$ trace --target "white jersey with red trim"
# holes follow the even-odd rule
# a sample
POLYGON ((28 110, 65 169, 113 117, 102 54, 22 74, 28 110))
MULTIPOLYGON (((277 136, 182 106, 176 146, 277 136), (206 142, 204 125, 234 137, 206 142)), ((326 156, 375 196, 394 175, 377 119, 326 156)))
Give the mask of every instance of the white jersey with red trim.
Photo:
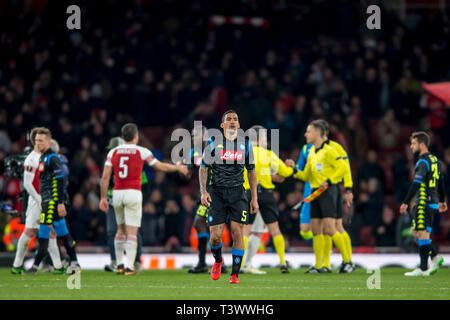
POLYGON ((106 166, 112 166, 115 180, 114 181, 114 190, 119 190, 132 189, 141 190, 141 180, 144 161, 153 166, 157 161, 150 150, 146 148, 132 144, 125 144, 115 147, 109 151, 105 165, 106 166))
POLYGON ((32 184, 37 193, 39 194, 40 190, 40 174, 38 169, 40 161, 40 158, 41 154, 33 150, 26 158, 24 162, 24 168, 25 172, 28 172, 34 175, 34 177, 32 181, 32 184))

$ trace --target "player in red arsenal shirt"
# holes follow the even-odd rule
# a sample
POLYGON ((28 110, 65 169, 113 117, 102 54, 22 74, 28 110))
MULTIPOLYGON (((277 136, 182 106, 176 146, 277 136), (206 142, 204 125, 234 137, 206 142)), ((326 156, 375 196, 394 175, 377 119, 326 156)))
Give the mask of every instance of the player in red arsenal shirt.
POLYGON ((116 147, 109 152, 107 156, 101 181, 101 192, 100 209, 105 212, 108 212, 107 191, 111 175, 113 172, 115 181, 112 200, 118 227, 114 243, 117 261, 117 273, 128 275, 134 274, 134 264, 137 247, 137 233, 141 223, 142 209, 141 177, 144 161, 157 170, 168 172, 173 172, 177 171, 184 176, 189 172, 185 165, 178 164, 176 165, 158 161, 148 149, 137 145, 139 138, 138 127, 132 123, 128 123, 123 126, 121 130, 122 137, 125 143, 116 147), (124 251, 126 254, 126 261, 124 261, 124 251))

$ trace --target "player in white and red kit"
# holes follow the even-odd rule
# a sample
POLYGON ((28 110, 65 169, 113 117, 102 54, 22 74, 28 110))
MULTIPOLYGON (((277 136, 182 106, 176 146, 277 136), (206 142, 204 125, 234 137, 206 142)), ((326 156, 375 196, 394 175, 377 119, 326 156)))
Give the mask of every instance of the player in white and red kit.
MULTIPOLYGON (((19 239, 16 253, 11 272, 14 274, 24 274, 23 263, 28 244, 32 237, 36 236, 39 228, 41 208, 41 197, 39 193, 40 187, 40 174, 38 168, 41 154, 38 151, 35 145, 34 140, 36 132, 39 128, 35 128, 31 131, 30 140, 35 149, 26 157, 24 164, 24 174, 23 181, 24 187, 29 196, 28 199, 26 214, 25 227, 24 231, 19 239)), ((55 269, 55 273, 63 273, 59 251, 57 245, 56 237, 54 236, 50 238, 48 250, 52 259, 55 269)))
POLYGON ((122 137, 125 143, 114 148, 108 153, 103 172, 101 183, 101 192, 100 209, 106 213, 108 211, 107 190, 109 185, 111 174, 114 173, 114 187, 112 200, 118 227, 114 243, 117 262, 117 273, 128 275, 134 274, 134 263, 136 255, 137 243, 137 233, 141 223, 142 209, 141 177, 144 161, 157 170, 168 172, 173 172, 177 171, 183 175, 187 175, 188 171, 187 166, 179 164, 175 165, 158 161, 148 149, 137 145, 139 138, 138 127, 132 123, 128 123, 123 126, 121 130, 122 137), (123 256, 126 252, 126 261, 125 266, 123 256))

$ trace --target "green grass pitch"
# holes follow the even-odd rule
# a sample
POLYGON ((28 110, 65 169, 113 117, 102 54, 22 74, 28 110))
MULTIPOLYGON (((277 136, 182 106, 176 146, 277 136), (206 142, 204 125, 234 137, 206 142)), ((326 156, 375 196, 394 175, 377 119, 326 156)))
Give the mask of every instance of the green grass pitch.
POLYGON ((84 299, 183 300, 283 300, 322 299, 330 300, 349 299, 375 300, 432 299, 450 299, 450 268, 441 268, 435 275, 428 277, 408 278, 403 275, 405 268, 381 268, 381 289, 367 289, 367 280, 371 275, 359 267, 354 274, 303 274, 306 268, 291 270, 291 274, 281 274, 278 269, 264 268, 268 275, 253 275, 243 274, 239 276, 240 285, 229 285, 229 274, 223 274, 219 280, 213 281, 208 274, 188 274, 186 269, 178 270, 148 270, 134 276, 121 276, 103 271, 86 270, 81 273, 81 289, 67 289, 68 276, 43 273, 35 275, 12 275, 8 268, 0 268, 0 299, 5 300, 28 299, 37 299, 44 300, 59 299, 80 300, 84 299))

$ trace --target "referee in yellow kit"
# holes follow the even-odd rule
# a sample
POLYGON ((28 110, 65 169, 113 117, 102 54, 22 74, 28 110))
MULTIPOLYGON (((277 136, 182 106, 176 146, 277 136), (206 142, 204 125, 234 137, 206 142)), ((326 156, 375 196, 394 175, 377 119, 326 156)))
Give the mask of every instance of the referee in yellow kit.
POLYGON ((321 120, 314 120, 308 126, 305 134, 306 142, 313 145, 310 150, 306 165, 303 171, 297 171, 293 176, 304 181, 309 181, 313 192, 318 189, 325 190, 318 198, 311 202, 310 215, 311 213, 311 224, 313 235, 313 247, 316 259, 315 265, 310 268, 306 273, 319 273, 332 272, 328 266, 323 266, 324 250, 331 250, 331 248, 325 248, 325 244, 324 234, 330 236, 332 241, 342 254, 346 252, 344 238, 336 229, 336 222, 335 222, 337 211, 336 204, 339 190, 337 185, 342 179, 346 172, 346 165, 344 161, 335 150, 326 143, 326 127, 321 120))
MULTIPOLYGON (((289 177, 293 175, 294 169, 288 166, 272 151, 267 149, 267 129, 257 124, 249 129, 249 138, 252 144, 255 163, 255 169, 257 177, 257 183, 259 211, 256 215, 250 215, 248 224, 244 226, 244 244, 246 248, 246 253, 243 262, 243 273, 258 274, 264 274, 267 272, 253 268, 251 263, 253 257, 256 253, 260 243, 260 239, 265 229, 264 224, 266 225, 272 238, 275 250, 279 256, 280 260, 280 271, 283 273, 289 273, 288 266, 285 257, 285 242, 280 230, 278 220, 279 216, 278 207, 273 194, 275 187, 272 180, 272 175, 277 174, 282 177, 289 177)), ((244 171, 244 187, 250 200, 250 187, 246 173, 244 171)))
MULTIPOLYGON (((343 237, 345 245, 345 251, 341 252, 342 256, 342 263, 340 267, 339 273, 352 273, 355 269, 355 265, 351 262, 352 252, 351 239, 343 226, 342 212, 343 200, 340 184, 338 184, 338 192, 336 204, 336 217, 335 221, 336 229, 343 237)), ((346 172, 341 181, 343 184, 345 189, 344 196, 344 200, 349 207, 352 205, 353 197, 352 189, 353 185, 352 174, 348 155, 342 145, 335 141, 329 139, 329 126, 327 121, 321 119, 321 121, 325 127, 325 144, 327 144, 336 151, 341 159, 344 160, 346 167, 346 172)), ((331 248, 332 244, 332 240, 329 236, 325 236, 326 246, 325 244, 324 259, 324 265, 327 266, 325 260, 329 263, 331 250, 327 251, 326 249, 331 248)))

